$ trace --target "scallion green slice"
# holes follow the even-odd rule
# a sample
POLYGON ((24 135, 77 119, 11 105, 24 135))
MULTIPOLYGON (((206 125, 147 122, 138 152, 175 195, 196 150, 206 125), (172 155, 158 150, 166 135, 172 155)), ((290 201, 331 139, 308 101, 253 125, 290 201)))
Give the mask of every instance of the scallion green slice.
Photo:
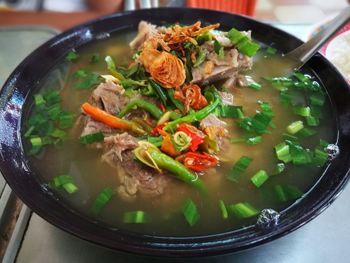
POLYGON ((279 144, 274 147, 277 158, 285 163, 287 163, 291 161, 290 147, 284 142, 279 144))
POLYGON ((125 212, 123 216, 123 221, 124 223, 141 224, 146 223, 150 221, 150 218, 147 213, 141 210, 136 210, 138 211, 125 212))
POLYGON ((100 142, 104 140, 104 136, 102 132, 97 132, 99 133, 94 133, 81 136, 79 140, 80 143, 83 144, 91 144, 96 142, 100 142))
POLYGON ((108 188, 103 189, 96 198, 92 207, 92 211, 96 214, 100 212, 102 209, 108 202, 112 197, 114 193, 112 189, 108 187, 108 188))
POLYGON ((219 200, 219 203, 218 203, 220 211, 221 211, 221 215, 223 219, 227 219, 228 217, 228 213, 227 209, 223 200, 219 200))
POLYGON ((269 177, 265 170, 259 170, 252 178, 251 176, 251 182, 258 188, 262 186, 260 185, 262 185, 267 181, 269 177))
POLYGON ((257 215, 261 212, 247 202, 243 202, 241 203, 233 204, 228 206, 228 211, 233 214, 236 218, 241 219, 249 218, 257 215))
POLYGON ((300 130, 304 128, 303 122, 299 120, 299 121, 292 122, 292 123, 287 126, 287 131, 291 134, 295 134, 300 131, 300 130))
POLYGON ((294 113, 297 115, 304 117, 309 117, 311 112, 311 111, 310 107, 307 107, 297 106, 293 108, 294 113))
POLYGON ((250 164, 253 160, 252 158, 246 156, 242 156, 234 165, 230 172, 227 176, 227 179, 234 182, 238 182, 239 178, 245 171, 250 164))
POLYGON ((194 202, 190 199, 190 198, 186 200, 182 207, 182 212, 187 222, 190 226, 192 226, 197 223, 197 222, 200 218, 200 214, 198 213, 197 208, 194 202))

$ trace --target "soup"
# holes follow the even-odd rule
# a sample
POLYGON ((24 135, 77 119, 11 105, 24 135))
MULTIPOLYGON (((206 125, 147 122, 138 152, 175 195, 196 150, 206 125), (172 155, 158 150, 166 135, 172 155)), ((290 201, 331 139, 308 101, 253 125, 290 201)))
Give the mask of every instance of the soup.
POLYGON ((289 77, 269 77, 285 60, 271 47, 260 46, 250 39, 249 33, 231 29, 228 34, 217 30, 215 24, 204 28, 197 24, 190 26, 157 27, 141 21, 137 38, 134 32, 125 32, 69 53, 63 62, 52 70, 34 99, 32 110, 24 124, 23 134, 32 163, 36 167, 45 187, 56 194, 61 201, 93 219, 114 228, 120 228, 142 233, 167 236, 187 236, 211 234, 234 230, 257 223, 261 227, 270 227, 278 223, 278 214, 300 199, 319 179, 329 158, 330 142, 334 142, 335 126, 326 93, 311 72, 297 72, 289 77))

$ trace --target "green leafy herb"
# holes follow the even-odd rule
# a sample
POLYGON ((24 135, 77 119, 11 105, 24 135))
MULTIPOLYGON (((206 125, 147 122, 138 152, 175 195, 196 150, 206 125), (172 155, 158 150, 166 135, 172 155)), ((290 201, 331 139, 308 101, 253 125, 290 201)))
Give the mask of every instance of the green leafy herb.
POLYGON ((243 202, 241 203, 233 204, 228 206, 228 211, 237 218, 239 219, 243 219, 252 217, 258 215, 260 211, 248 203, 247 202, 243 202))
POLYGON ((77 78, 83 78, 88 76, 88 74, 87 70, 83 69, 81 69, 77 70, 74 74, 74 77, 77 78))
POLYGON ((202 64, 204 61, 206 57, 205 51, 204 53, 202 50, 200 50, 196 58, 196 60, 194 64, 193 65, 194 69, 195 68, 202 64))
POLYGON ((99 213, 112 197, 114 193, 112 189, 108 187, 108 188, 103 189, 96 198, 92 207, 92 212, 96 214, 99 213))
POLYGON ((191 226, 195 225, 200 218, 200 214, 198 213, 197 208, 195 204, 191 199, 187 199, 183 205, 182 208, 182 212, 188 224, 191 226))
POLYGON ((83 77, 82 76, 79 78, 83 78, 83 80, 77 83, 76 83, 74 87, 78 89, 88 89, 100 83, 100 76, 98 74, 94 73, 90 73, 83 77))
POLYGON ((228 217, 228 213, 227 209, 223 200, 219 200, 219 203, 218 203, 220 211, 221 211, 221 215, 223 219, 227 219, 228 217))
POLYGON ((150 219, 149 215, 145 212, 141 210, 136 210, 138 211, 125 212, 123 216, 123 221, 124 223, 141 224, 146 223, 150 221, 150 219))
POLYGON ((239 179, 241 175, 242 175, 253 160, 252 158, 244 156, 242 156, 234 165, 227 176, 227 179, 234 182, 238 182, 239 179))
POLYGON ((72 61, 73 61, 77 60, 79 56, 78 55, 76 52, 77 51, 71 51, 66 55, 65 59, 67 62, 72 61))
POLYGON ((214 50, 217 55, 218 55, 219 59, 223 59, 224 57, 224 49, 222 45, 216 40, 214 40, 214 50))
POLYGON ((265 170, 260 170, 252 177, 251 178, 251 182, 258 188, 267 181, 269 177, 265 170))
POLYGON ((99 62, 100 60, 100 54, 96 53, 92 55, 90 59, 90 63, 93 64, 95 64, 99 62))
POLYGON ((98 133, 94 133, 81 136, 79 140, 80 143, 83 144, 91 144, 96 142, 100 142, 104 140, 104 136, 103 133, 99 132, 98 133))

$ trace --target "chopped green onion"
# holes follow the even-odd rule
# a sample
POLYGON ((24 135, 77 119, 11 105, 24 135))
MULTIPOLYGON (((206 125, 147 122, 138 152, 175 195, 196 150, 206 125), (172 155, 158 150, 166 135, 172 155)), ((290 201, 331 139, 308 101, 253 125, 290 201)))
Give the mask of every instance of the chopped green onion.
POLYGON ((74 122, 74 115, 72 113, 68 112, 61 112, 59 118, 59 126, 61 129, 65 129, 70 128, 73 126, 74 122))
POLYGON ((59 187, 60 187, 66 184, 71 183, 73 182, 73 178, 71 176, 67 175, 61 175, 54 177, 52 183, 53 181, 53 186, 58 188, 59 187))
POLYGON ((311 105, 311 116, 314 116, 316 118, 322 118, 322 108, 319 106, 315 105, 311 105))
POLYGON ((296 121, 292 123, 287 126, 287 131, 291 134, 295 134, 300 131, 300 130, 304 128, 303 122, 299 120, 300 121, 296 121))
POLYGON ((291 141, 297 141, 298 139, 298 137, 296 136, 294 136, 288 133, 283 133, 282 135, 283 139, 291 141))
POLYGON ((268 180, 269 176, 267 175, 266 171, 262 170, 260 170, 252 177, 251 178, 251 182, 258 188, 268 180))
POLYGON ((65 60, 68 61, 73 61, 77 60, 78 56, 79 57, 77 53, 75 51, 71 51, 66 55, 65 60))
POLYGON ((80 137, 79 142, 82 144, 91 144, 96 142, 100 142, 104 140, 104 136, 102 132, 99 132, 95 133, 84 135, 80 137))
POLYGON ((222 45, 215 39, 214 42, 214 50, 217 55, 218 55, 219 59, 223 59, 224 57, 224 49, 222 45))
POLYGON ((279 144, 274 147, 277 158, 279 160, 284 161, 282 162, 287 163, 291 161, 290 147, 284 142, 279 144))
POLYGON ((200 216, 197 210, 197 208, 195 204, 191 199, 187 199, 182 207, 182 211, 185 218, 189 225, 192 226, 199 220, 200 216))
POLYGON ((274 193, 278 201, 281 202, 293 201, 301 197, 303 194, 297 187, 290 185, 275 185, 273 189, 274 189, 274 193))
POLYGON ((123 216, 123 222, 126 223, 140 224, 149 222, 150 220, 149 216, 144 211, 138 210, 137 211, 125 212, 123 216))
POLYGON ((198 45, 202 45, 204 43, 208 41, 211 41, 212 39, 212 35, 208 30, 207 32, 200 34, 196 39, 196 40, 198 43, 198 45))
POLYGON ((303 137, 303 138, 312 136, 316 134, 317 132, 313 129, 304 127, 304 128, 300 130, 300 131, 295 134, 298 136, 303 137))
POLYGON ((267 47, 265 51, 267 53, 265 54, 271 55, 275 55, 277 53, 277 49, 272 47, 267 47))
POLYGON ((254 42, 250 39, 243 33, 239 31, 234 28, 232 28, 227 34, 227 36, 230 40, 233 45, 237 48, 239 52, 250 57, 252 57, 257 51, 260 47, 260 45, 254 42))
POLYGON ((95 200, 93 205, 92 207, 92 211, 95 213, 99 213, 102 209, 108 202, 112 197, 113 195, 114 194, 112 189, 110 188, 104 188, 99 194, 95 200))
POLYGON ((309 99, 310 99, 310 101, 311 105, 322 106, 324 105, 325 101, 325 97, 323 93, 315 93, 317 94, 312 94, 309 99))
POLYGON ((45 100, 46 98, 47 106, 49 106, 59 103, 61 101, 61 97, 59 91, 57 90, 51 90, 47 92, 44 96, 45 100))
POLYGON ((307 118, 306 116, 307 125, 312 126, 318 126, 319 124, 319 119, 312 116, 308 116, 307 118))
POLYGON ((67 193, 71 194, 75 193, 78 189, 78 187, 74 184, 73 179, 71 176, 67 175, 60 175, 55 177, 50 185, 57 188, 61 187, 64 188, 67 193))
POLYGON ((232 28, 227 34, 227 36, 230 40, 233 45, 235 45, 241 40, 245 37, 245 34, 244 34, 236 29, 234 28, 232 28))
POLYGON ((79 78, 87 77, 88 75, 87 70, 83 69, 80 69, 78 70, 74 73, 74 77, 79 78))
POLYGON ((48 115, 51 120, 57 120, 57 119, 59 116, 61 112, 61 107, 59 103, 55 104, 54 104, 47 108, 47 111, 46 111, 48 115))
POLYGON ((30 137, 32 133, 35 129, 35 127, 34 126, 30 126, 30 128, 25 132, 24 137, 26 138, 30 137))
POLYGON ((215 113, 218 117, 229 118, 239 118, 240 115, 239 110, 242 110, 242 106, 226 105, 220 105, 215 109, 215 113))
POLYGON ((282 173, 285 169, 285 164, 283 163, 277 163, 274 171, 273 175, 276 175, 282 173))
POLYGON ((34 147, 39 147, 43 146, 43 143, 42 138, 38 137, 33 137, 31 138, 30 139, 31 145, 34 147))
POLYGON ((248 84, 248 87, 252 89, 257 91, 261 90, 262 86, 262 85, 256 82, 252 82, 248 84))
POLYGON ((263 112, 267 115, 272 116, 270 117, 274 116, 274 114, 272 110, 272 108, 268 102, 266 102, 259 100, 258 102, 263 112))
POLYGON ((100 82, 100 76, 98 74, 94 73, 89 73, 81 82, 75 83, 74 87, 77 89, 88 89, 96 85, 100 82))
POLYGON ((244 173, 247 168, 253 160, 252 158, 244 156, 242 156, 234 165, 231 170, 228 176, 227 175, 227 179, 234 182, 238 182, 239 177, 244 173))
POLYGON ((250 137, 246 139, 246 143, 249 144, 254 145, 258 144, 262 142, 262 137, 260 136, 253 136, 255 137, 250 137))
POLYGON ((194 68, 197 67, 203 63, 206 57, 206 55, 204 51, 200 50, 196 58, 196 60, 193 65, 194 68))
POLYGON ((45 105, 46 102, 44 98, 41 94, 37 94, 34 96, 35 106, 39 107, 45 105))
POLYGON ((258 210, 248 203, 246 202, 242 202, 244 203, 240 203, 229 205, 228 208, 229 212, 233 214, 236 218, 241 219, 249 218, 255 216, 259 214, 259 210, 258 210))
POLYGON ((306 82, 306 83, 310 81, 310 80, 307 76, 300 72, 296 72, 292 75, 295 77, 300 81, 304 83, 306 82))
POLYGON ((55 129, 50 135, 55 138, 59 138, 57 139, 63 140, 65 139, 67 135, 66 132, 59 129, 55 129))
POLYGON ((96 53, 92 55, 90 59, 90 63, 93 64, 94 64, 98 63, 100 59, 100 55, 97 53, 96 53))
POLYGON ((298 165, 303 165, 311 163, 312 159, 311 152, 307 149, 305 149, 300 145, 295 142, 287 141, 290 147, 290 152, 293 164, 298 165))
POLYGON ((281 91, 280 94, 280 96, 279 96, 281 104, 286 105, 287 105, 291 104, 292 98, 292 96, 286 91, 281 91))
POLYGON ((67 191, 70 195, 71 194, 75 193, 78 189, 78 188, 75 184, 71 183, 67 183, 61 186, 66 190, 66 193, 67 191))
POLYGON ((219 208, 221 212, 221 214, 223 219, 227 219, 228 217, 228 213, 227 209, 223 200, 219 200, 219 208))
POLYGON ((305 117, 309 117, 311 112, 311 111, 310 107, 305 107, 297 106, 293 108, 294 113, 300 116, 305 117))
POLYGON ((324 151, 320 149, 315 148, 317 149, 314 150, 313 163, 317 166, 322 166, 327 162, 328 158, 328 154, 324 151))

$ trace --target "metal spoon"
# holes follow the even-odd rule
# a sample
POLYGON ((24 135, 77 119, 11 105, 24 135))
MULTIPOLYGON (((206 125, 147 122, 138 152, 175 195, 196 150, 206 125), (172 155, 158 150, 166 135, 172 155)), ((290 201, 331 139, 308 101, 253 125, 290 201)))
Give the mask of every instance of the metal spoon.
POLYGON ((292 63, 292 69, 297 70, 307 62, 335 33, 350 20, 350 6, 348 6, 337 15, 325 28, 316 35, 306 42, 295 49, 286 54, 285 57, 287 59, 292 63))

